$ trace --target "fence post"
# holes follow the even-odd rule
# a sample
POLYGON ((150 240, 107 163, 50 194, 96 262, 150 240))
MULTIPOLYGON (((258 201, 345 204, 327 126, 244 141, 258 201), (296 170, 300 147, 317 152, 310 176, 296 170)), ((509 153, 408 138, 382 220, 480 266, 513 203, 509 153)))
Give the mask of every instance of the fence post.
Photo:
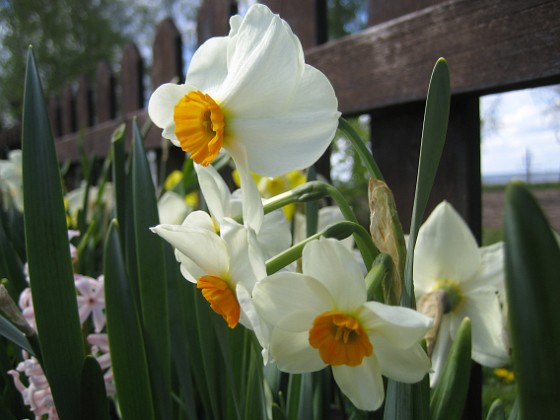
MULTIPOLYGON (((180 34, 172 19, 168 18, 159 23, 157 27, 153 47, 153 59, 151 79, 154 91, 159 86, 165 83, 170 83, 175 77, 178 83, 184 82, 183 71, 182 48, 182 39, 180 34)), ((147 143, 161 145, 161 161, 164 166, 160 170, 159 175, 162 177, 166 176, 172 170, 181 168, 185 158, 185 154, 180 148, 172 146, 168 140, 161 141, 161 131, 153 127, 148 134, 147 143)))
POLYGON ((135 44, 129 43, 123 49, 123 55, 121 63, 121 75, 120 79, 121 89, 121 115, 127 115, 144 107, 144 95, 143 76, 144 72, 143 61, 138 49, 135 44))
POLYGON ((116 116, 115 84, 115 79, 110 64, 106 61, 101 61, 98 65, 96 71, 96 92, 95 97, 96 123, 100 123, 111 120, 116 116))
POLYGON ((229 17, 237 12, 237 5, 235 1, 231 0, 203 0, 198 12, 197 23, 197 43, 200 45, 210 38, 217 36, 226 36, 229 32, 229 17))
POLYGON ((58 138, 61 134, 61 120, 59 100, 57 96, 53 96, 49 98, 48 109, 49 117, 54 139, 58 138))
POLYGON ((87 76, 82 76, 79 80, 76 95, 76 121, 78 130, 82 130, 93 125, 92 94, 87 76))
POLYGON ((61 134, 65 135, 73 133, 75 130, 75 104, 72 91, 71 86, 67 86, 64 90, 61 97, 61 103, 60 107, 61 111, 61 134))

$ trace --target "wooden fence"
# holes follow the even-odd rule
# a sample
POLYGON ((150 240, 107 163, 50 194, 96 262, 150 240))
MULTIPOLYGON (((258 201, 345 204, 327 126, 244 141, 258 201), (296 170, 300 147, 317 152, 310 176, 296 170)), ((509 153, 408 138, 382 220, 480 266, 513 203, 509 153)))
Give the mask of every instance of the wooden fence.
MULTIPOLYGON (((369 27, 360 33, 327 43, 326 0, 263 0, 265 4, 288 21, 304 46, 307 62, 324 72, 333 84, 341 112, 347 116, 370 114, 373 153, 394 193, 406 229, 411 215, 425 97, 431 70, 437 58, 443 55, 448 61, 451 73, 452 100, 447 142, 428 211, 442 199, 449 200, 468 222, 476 235, 480 236, 481 224, 480 132, 479 99, 481 95, 514 89, 560 83, 560 0, 369 0, 369 27)), ((144 64, 137 48, 130 44, 123 51, 117 98, 115 76, 107 63, 99 63, 93 89, 89 80, 81 79, 75 94, 70 88, 48 103, 60 161, 78 161, 78 140, 82 137, 84 150, 90 155, 105 156, 109 153, 111 132, 122 122, 129 123, 136 116, 141 124, 148 118, 144 106, 144 64)), ((154 42, 151 72, 151 90, 174 77, 182 78, 181 36, 171 20, 165 20, 158 25, 154 42)), ((213 36, 228 34, 228 17, 237 11, 234 0, 205 0, 201 6, 198 21, 199 43, 213 36)), ((480 389, 474 389, 465 418, 480 418, 480 389)), ((154 149, 161 148, 160 130, 155 127, 147 134, 146 147, 154 149)))

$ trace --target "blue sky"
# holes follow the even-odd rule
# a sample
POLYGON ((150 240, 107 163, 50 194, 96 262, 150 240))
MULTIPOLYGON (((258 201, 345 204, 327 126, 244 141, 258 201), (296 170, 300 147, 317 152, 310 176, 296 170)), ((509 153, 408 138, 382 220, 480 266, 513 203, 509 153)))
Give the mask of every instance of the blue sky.
POLYGON ((560 86, 529 89, 481 97, 480 111, 483 122, 481 152, 481 170, 483 176, 503 174, 524 174, 528 164, 532 173, 547 172, 556 173, 560 179, 560 86))

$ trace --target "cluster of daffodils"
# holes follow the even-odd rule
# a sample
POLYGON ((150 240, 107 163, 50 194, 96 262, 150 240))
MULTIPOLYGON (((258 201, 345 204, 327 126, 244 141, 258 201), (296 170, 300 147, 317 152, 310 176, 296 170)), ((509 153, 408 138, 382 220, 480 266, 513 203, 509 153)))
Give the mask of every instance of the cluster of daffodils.
POLYGON ((322 239, 308 243, 303 250, 301 273, 290 266, 272 275, 267 274, 266 261, 289 247, 292 242, 289 226, 283 212, 273 212, 265 216, 258 186, 251 173, 261 177, 273 177, 308 167, 322 155, 334 136, 340 114, 332 86, 323 74, 304 62, 302 47, 286 23, 264 6, 252 6, 244 18, 236 16, 231 19, 231 31, 227 37, 210 39, 198 49, 193 58, 183 85, 166 84, 158 88, 150 98, 149 113, 154 123, 163 129, 163 136, 184 150, 194 161, 199 184, 209 211, 193 211, 179 224, 161 224, 151 229, 174 246, 182 275, 198 288, 211 307, 232 329, 241 325, 253 331, 262 347, 264 360, 289 373, 313 372, 331 365, 336 383, 358 408, 368 410, 378 409, 384 398, 382 375, 408 383, 420 381, 430 369, 430 361, 419 342, 432 325, 432 319, 413 310, 367 301, 364 271, 346 245, 334 239, 322 239), (231 156, 239 176, 240 190, 230 193, 225 182, 211 164, 221 152, 231 156))
MULTIPOLYGON (((103 276, 96 278, 75 274, 74 278, 80 323, 83 331, 87 333, 85 340, 89 347, 89 353, 95 357, 103 372, 106 392, 109 397, 114 397, 116 393, 109 351, 108 337, 105 329, 106 321, 103 276)), ((50 388, 41 366, 36 358, 23 351, 22 360, 15 369, 8 371, 8 374, 12 376, 16 388, 21 394, 24 402, 38 419, 45 415, 52 420, 59 419, 53 400, 50 388)), ((34 315, 31 289, 27 287, 20 295, 18 303, 23 316, 32 330, 36 333, 35 313, 34 315)), ((70 244, 70 250, 73 260, 76 256, 76 249, 70 244)), ((77 232, 69 231, 69 238, 75 237, 77 232)))

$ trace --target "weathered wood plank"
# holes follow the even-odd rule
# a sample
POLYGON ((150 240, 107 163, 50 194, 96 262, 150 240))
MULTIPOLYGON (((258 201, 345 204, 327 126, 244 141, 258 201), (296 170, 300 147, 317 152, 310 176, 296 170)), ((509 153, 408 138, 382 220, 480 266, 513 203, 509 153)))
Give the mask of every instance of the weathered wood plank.
POLYGON ((110 65, 107 61, 103 61, 98 64, 96 71, 96 86, 95 84, 96 93, 95 98, 96 104, 95 108, 96 112, 96 122, 100 123, 111 120, 116 117, 115 79, 110 65))
POLYGON ((121 75, 120 79, 121 91, 121 99, 120 103, 122 115, 126 115, 144 107, 144 96, 143 79, 144 71, 143 60, 137 47, 135 44, 127 44, 123 50, 123 55, 121 63, 121 75))
POLYGON ((153 90, 162 84, 170 82, 173 78, 177 78, 179 82, 183 82, 182 71, 183 64, 182 55, 182 44, 181 35, 171 19, 167 18, 157 25, 155 38, 153 46, 153 61, 151 79, 152 77, 152 86, 153 90))
POLYGON ((424 8, 442 2, 442 0, 369 0, 368 5, 368 26, 372 26, 404 15, 424 8))
POLYGON ((450 0, 367 29, 360 33, 306 51, 307 62, 322 70, 332 82, 339 100, 339 108, 346 114, 356 114, 387 106, 420 100, 425 97, 432 67, 438 57, 446 57, 449 63, 453 93, 505 91, 515 87, 536 86, 560 81, 560 0, 450 0))
MULTIPOLYGON (((394 105, 424 100, 432 67, 438 57, 443 56, 449 60, 453 93, 481 93, 506 90, 512 87, 526 87, 560 80, 560 49, 557 42, 560 37, 560 0, 480 0, 475 2, 468 0, 449 0, 442 3, 365 30, 362 33, 306 50, 306 61, 324 71, 332 82, 339 100, 339 109, 347 115, 364 113, 394 105)), ((95 129, 87 130, 84 142, 108 142, 109 138, 103 135, 98 137, 95 129)), ((76 160, 78 155, 59 153, 61 160, 76 160)), ((73 137, 65 136, 64 143, 73 137)), ((67 150, 68 146, 59 146, 67 150)))
POLYGON ((75 102, 76 108, 76 128, 79 130, 89 127, 93 124, 92 94, 87 76, 83 76, 79 79, 75 102))

